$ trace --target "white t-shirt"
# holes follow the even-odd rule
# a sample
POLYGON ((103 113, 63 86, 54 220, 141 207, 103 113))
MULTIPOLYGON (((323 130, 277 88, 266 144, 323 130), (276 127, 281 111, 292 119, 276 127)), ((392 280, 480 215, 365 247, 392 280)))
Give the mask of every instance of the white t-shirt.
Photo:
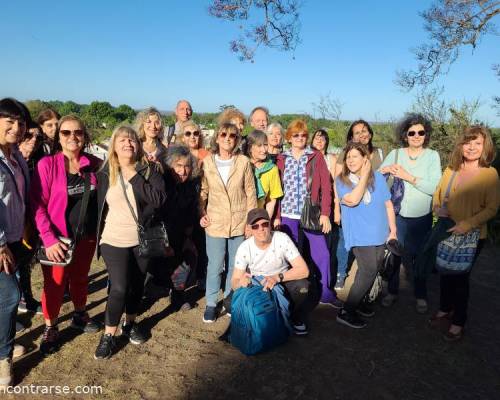
POLYGON ((216 154, 215 159, 215 163, 219 173, 225 186, 227 186, 228 178, 229 180, 229 174, 234 161, 234 157, 232 157, 228 160, 221 160, 216 154))
POLYGON ((263 250, 256 246, 254 237, 251 237, 243 242, 239 247, 236 253, 235 262, 235 269, 244 270, 248 269, 252 275, 270 276, 283 273, 289 269, 288 264, 293 260, 300 255, 298 249, 288 235, 282 232, 272 232, 272 240, 270 246, 263 250))

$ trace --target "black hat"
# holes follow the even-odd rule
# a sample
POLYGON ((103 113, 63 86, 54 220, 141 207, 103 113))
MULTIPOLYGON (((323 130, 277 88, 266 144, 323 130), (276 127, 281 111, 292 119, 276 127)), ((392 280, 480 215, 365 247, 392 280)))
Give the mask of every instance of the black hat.
POLYGON ((250 225, 254 224, 257 221, 263 219, 270 221, 270 218, 268 213, 265 209, 259 208, 255 208, 250 211, 249 212, 247 218, 247 224, 250 225))

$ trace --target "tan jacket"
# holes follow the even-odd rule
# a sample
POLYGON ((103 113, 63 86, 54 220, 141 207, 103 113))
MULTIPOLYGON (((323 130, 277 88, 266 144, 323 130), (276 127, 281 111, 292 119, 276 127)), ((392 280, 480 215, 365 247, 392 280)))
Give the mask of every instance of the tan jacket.
POLYGON ((206 229, 206 233, 213 237, 222 237, 226 238, 244 235, 247 214, 250 210, 257 207, 256 192, 252 167, 248 158, 242 155, 238 155, 234 156, 234 162, 230 171, 227 186, 225 186, 219 173, 215 163, 214 155, 210 155, 205 158, 203 164, 203 174, 201 190, 201 204, 202 210, 210 217, 211 223, 206 229))

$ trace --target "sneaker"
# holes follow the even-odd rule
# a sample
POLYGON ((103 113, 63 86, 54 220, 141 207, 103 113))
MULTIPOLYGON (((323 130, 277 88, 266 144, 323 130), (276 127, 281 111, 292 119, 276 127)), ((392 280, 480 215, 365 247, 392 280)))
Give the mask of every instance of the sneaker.
POLYGON ((358 307, 356 311, 361 316, 369 318, 374 316, 375 315, 375 311, 373 309, 371 305, 365 302, 361 302, 358 307))
POLYGON ((416 312, 420 314, 426 314, 428 311, 428 305, 426 300, 424 299, 416 299, 416 312))
POLYGON ((231 314, 225 306, 223 306, 222 309, 222 313, 223 315, 228 317, 231 318, 231 314))
POLYGON ((294 323, 292 327, 293 327, 293 331, 295 335, 299 336, 303 336, 308 334, 308 332, 307 327, 305 323, 294 323))
POLYGON ((21 322, 17 321, 16 322, 16 333, 18 333, 24 331, 26 328, 21 322))
POLYGON ((22 356, 26 353, 26 349, 24 346, 17 344, 15 344, 14 347, 12 357, 14 359, 22 356))
POLYGON ((452 322, 452 318, 453 312, 449 312, 451 313, 448 313, 438 317, 437 313, 432 316, 428 321, 429 326, 431 329, 435 329, 440 331, 444 333, 448 331, 450 326, 452 322))
POLYGON ((341 309, 341 311, 337 314, 336 321, 340 323, 356 329, 364 328, 367 324, 356 314, 358 313, 350 313, 345 310, 346 309, 341 309))
POLYGON ((20 302, 18 306, 18 312, 21 313, 29 313, 27 312, 33 313, 39 315, 43 315, 43 313, 41 303, 34 299, 30 301, 20 301, 20 302))
POLYGON ((59 340, 59 332, 57 326, 46 326, 44 330, 40 346, 40 351, 43 355, 47 355, 52 354, 58 350, 60 345, 59 340))
POLYGON ((114 336, 111 334, 103 334, 100 339, 99 343, 96 349, 94 356, 95 359, 109 359, 113 353, 116 346, 114 336))
POLYGON ((179 309, 180 312, 186 312, 192 309, 192 307, 190 303, 188 302, 184 302, 186 303, 183 303, 179 309))
POLYGON ((0 359, 0 388, 6 388, 12 385, 13 379, 12 365, 12 361, 9 357, 5 359, 0 359))
POLYGON ((203 322, 207 323, 211 323, 215 322, 217 318, 217 314, 216 307, 214 306, 207 306, 205 310, 203 318, 203 322))
POLYGON ((121 331, 121 335, 125 337, 128 337, 130 343, 137 345, 143 344, 146 340, 146 337, 139 327, 139 325, 134 322, 126 324, 122 322, 121 331))
POLYGON ((72 321, 70 326, 75 329, 77 329, 85 333, 93 333, 98 332, 101 328, 101 324, 93 320, 89 317, 88 313, 84 312, 84 313, 75 312, 73 316, 72 321))
POLYGON ((348 277, 345 275, 337 274, 337 278, 336 283, 334 289, 337 290, 341 290, 344 288, 346 279, 348 277))
POLYGON ((393 294, 388 293, 382 300, 381 303, 382 306, 387 307, 391 307, 397 300, 398 296, 393 294))
POLYGON ((330 301, 326 302, 324 302, 320 301, 319 304, 322 305, 326 305, 332 307, 336 309, 341 309, 343 306, 343 302, 337 298, 334 299, 330 301))

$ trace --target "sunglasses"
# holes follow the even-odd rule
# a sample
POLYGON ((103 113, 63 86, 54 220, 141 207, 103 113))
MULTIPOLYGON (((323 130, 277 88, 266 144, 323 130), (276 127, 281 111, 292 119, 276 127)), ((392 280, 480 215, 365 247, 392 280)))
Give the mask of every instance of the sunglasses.
POLYGON ((69 137, 72 133, 77 137, 83 137, 84 133, 84 131, 80 129, 76 130, 61 130, 59 131, 60 135, 64 136, 65 137, 69 137))
POLYGON ((296 134, 292 135, 292 138, 296 139, 299 138, 307 139, 308 135, 306 134, 296 134))
POLYGON ((235 139, 237 136, 237 134, 233 133, 229 133, 229 134, 225 132, 223 132, 219 134, 219 137, 224 138, 226 138, 226 136, 230 138, 231 139, 235 139))
POLYGON ((252 230, 258 230, 260 227, 266 229, 264 228, 269 228, 270 224, 270 222, 268 221, 257 224, 252 224, 251 227, 252 230))
POLYGON ((38 133, 36 134, 30 132, 26 132, 23 137, 22 141, 29 141, 33 139, 35 137, 37 141, 41 140, 42 139, 42 135, 38 133))
POLYGON ((426 134, 425 130, 419 130, 421 131, 416 132, 418 131, 408 131, 407 136, 412 137, 416 135, 421 136, 425 136, 426 134))
POLYGON ((199 131, 189 132, 191 131, 186 131, 184 134, 184 136, 189 137, 192 135, 195 137, 199 137, 200 136, 200 132, 199 131))

